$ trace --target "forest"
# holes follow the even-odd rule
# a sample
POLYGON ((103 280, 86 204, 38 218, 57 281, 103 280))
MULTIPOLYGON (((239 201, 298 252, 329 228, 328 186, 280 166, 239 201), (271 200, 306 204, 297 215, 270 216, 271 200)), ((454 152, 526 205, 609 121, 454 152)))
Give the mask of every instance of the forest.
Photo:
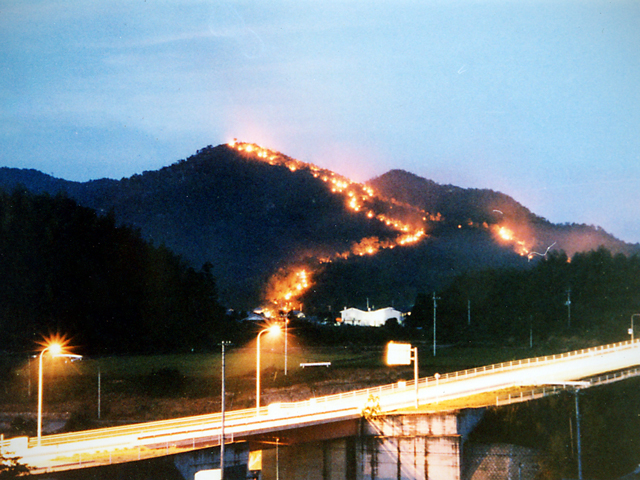
MULTIPOLYGON (((438 336, 442 342, 485 342, 522 345, 557 338, 579 338, 588 344, 600 344, 628 340, 632 316, 640 311, 640 258, 636 255, 614 254, 602 247, 594 251, 577 253, 569 259, 563 252, 552 252, 528 269, 491 269, 460 275, 445 289, 436 292, 438 336)), ((433 292, 423 292, 417 295, 408 327, 430 327, 433 323, 433 292)), ((640 325, 635 326, 640 333, 640 325)))
POLYGON ((13 193, 0 192, 0 328, 3 334, 0 338, 0 349, 8 351, 30 351, 43 336, 59 334, 68 336, 85 354, 182 351, 209 347, 224 331, 224 309, 218 304, 216 285, 207 265, 197 271, 163 246, 154 246, 143 240, 138 232, 128 227, 116 227, 113 214, 99 215, 93 210, 80 206, 65 196, 34 195, 17 188, 13 193))
MULTIPOLYGON (((3 332, 0 349, 8 351, 26 351, 46 334, 65 333, 88 353, 176 352, 209 349, 222 339, 239 335, 237 325, 226 313, 218 298, 217 282, 208 263, 197 269, 164 246, 151 244, 134 228, 117 225, 112 213, 100 214, 63 195, 33 194, 18 188, 11 193, 0 192, 0 326, 3 332)), ((588 345, 626 340, 632 315, 640 311, 640 258, 636 255, 614 254, 602 247, 597 250, 575 254, 570 258, 564 253, 554 251, 524 267, 474 270, 448 279, 446 287, 436 291, 438 342, 451 344, 486 343, 523 346, 553 339, 575 338, 588 345)), ((416 282, 412 309, 402 332, 392 329, 369 335, 332 331, 309 334, 330 342, 366 342, 380 343, 395 335, 407 336, 407 330, 419 329, 424 341, 430 341, 434 314, 432 287, 416 282)), ((358 267, 320 281, 315 290, 335 291, 362 288, 358 278, 358 267)), ((393 300, 394 279, 385 274, 384 260, 371 266, 378 274, 377 289, 393 300)), ((419 249, 412 253, 415 268, 431 270, 433 258, 422 258, 419 249)), ((337 295, 331 313, 316 309, 311 315, 335 317, 342 305, 337 295)))

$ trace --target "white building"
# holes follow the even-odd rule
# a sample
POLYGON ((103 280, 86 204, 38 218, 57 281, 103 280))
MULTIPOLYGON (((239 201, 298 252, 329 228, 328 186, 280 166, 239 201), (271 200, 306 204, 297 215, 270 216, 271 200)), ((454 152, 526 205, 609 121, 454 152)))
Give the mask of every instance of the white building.
POLYGON ((377 327, 382 326, 389 320, 395 318, 401 325, 403 318, 403 313, 391 307, 381 309, 364 311, 356 308, 346 308, 341 311, 341 319, 342 323, 363 326, 373 326, 377 327))

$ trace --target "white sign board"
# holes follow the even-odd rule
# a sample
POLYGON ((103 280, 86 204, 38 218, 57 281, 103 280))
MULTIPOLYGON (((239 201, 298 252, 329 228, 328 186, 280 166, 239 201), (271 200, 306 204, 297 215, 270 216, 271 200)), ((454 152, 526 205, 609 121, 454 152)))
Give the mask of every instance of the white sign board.
POLYGON ((196 472, 194 476, 194 480, 221 480, 222 476, 221 475, 221 469, 210 469, 208 470, 203 470, 196 472))
POLYGON ((386 361, 387 365, 410 365, 412 358, 412 349, 411 344, 405 343, 401 343, 389 342, 387 345, 386 361))

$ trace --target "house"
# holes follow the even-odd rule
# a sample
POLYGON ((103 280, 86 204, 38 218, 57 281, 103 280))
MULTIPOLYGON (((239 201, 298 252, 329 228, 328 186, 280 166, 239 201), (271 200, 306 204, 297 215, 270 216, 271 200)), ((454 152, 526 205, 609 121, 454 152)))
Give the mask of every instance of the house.
POLYGON ((356 308, 346 308, 341 311, 341 321, 343 324, 347 324, 363 326, 376 326, 374 327, 384 326, 387 321, 391 319, 396 319, 398 323, 402 323, 403 313, 391 307, 381 309, 364 311, 356 308))
POLYGON ((254 312, 249 313, 246 317, 241 320, 244 322, 264 322, 267 320, 265 316, 262 313, 254 311, 254 312))

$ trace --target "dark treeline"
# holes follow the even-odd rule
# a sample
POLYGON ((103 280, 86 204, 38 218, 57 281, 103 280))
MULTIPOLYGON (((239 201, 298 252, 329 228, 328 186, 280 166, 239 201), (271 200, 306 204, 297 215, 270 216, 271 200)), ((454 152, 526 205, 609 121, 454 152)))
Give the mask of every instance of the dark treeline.
POLYGON ((155 352, 190 350, 211 346, 224 331, 223 310, 218 303, 216 285, 208 266, 196 271, 167 249, 150 245, 132 228, 116 227, 113 215, 99 215, 93 210, 79 206, 72 200, 64 196, 34 195, 17 188, 13 193, 0 192, 0 332, 0 350, 29 350, 45 335, 57 333, 71 337, 73 343, 86 353, 155 352))
MULTIPOLYGON (((603 247, 595 251, 575 254, 570 260, 563 252, 549 254, 529 269, 498 269, 466 274, 458 277, 447 289, 437 293, 438 338, 444 342, 477 341, 524 344, 532 337, 534 341, 547 340, 553 337, 576 337, 598 343, 606 343, 630 339, 627 332, 632 314, 640 312, 640 260, 639 256, 613 255, 603 247)), ((418 295, 409 322, 411 326, 431 328, 433 322, 433 293, 426 292, 418 295)), ((640 318, 636 322, 640 325, 640 318)))

